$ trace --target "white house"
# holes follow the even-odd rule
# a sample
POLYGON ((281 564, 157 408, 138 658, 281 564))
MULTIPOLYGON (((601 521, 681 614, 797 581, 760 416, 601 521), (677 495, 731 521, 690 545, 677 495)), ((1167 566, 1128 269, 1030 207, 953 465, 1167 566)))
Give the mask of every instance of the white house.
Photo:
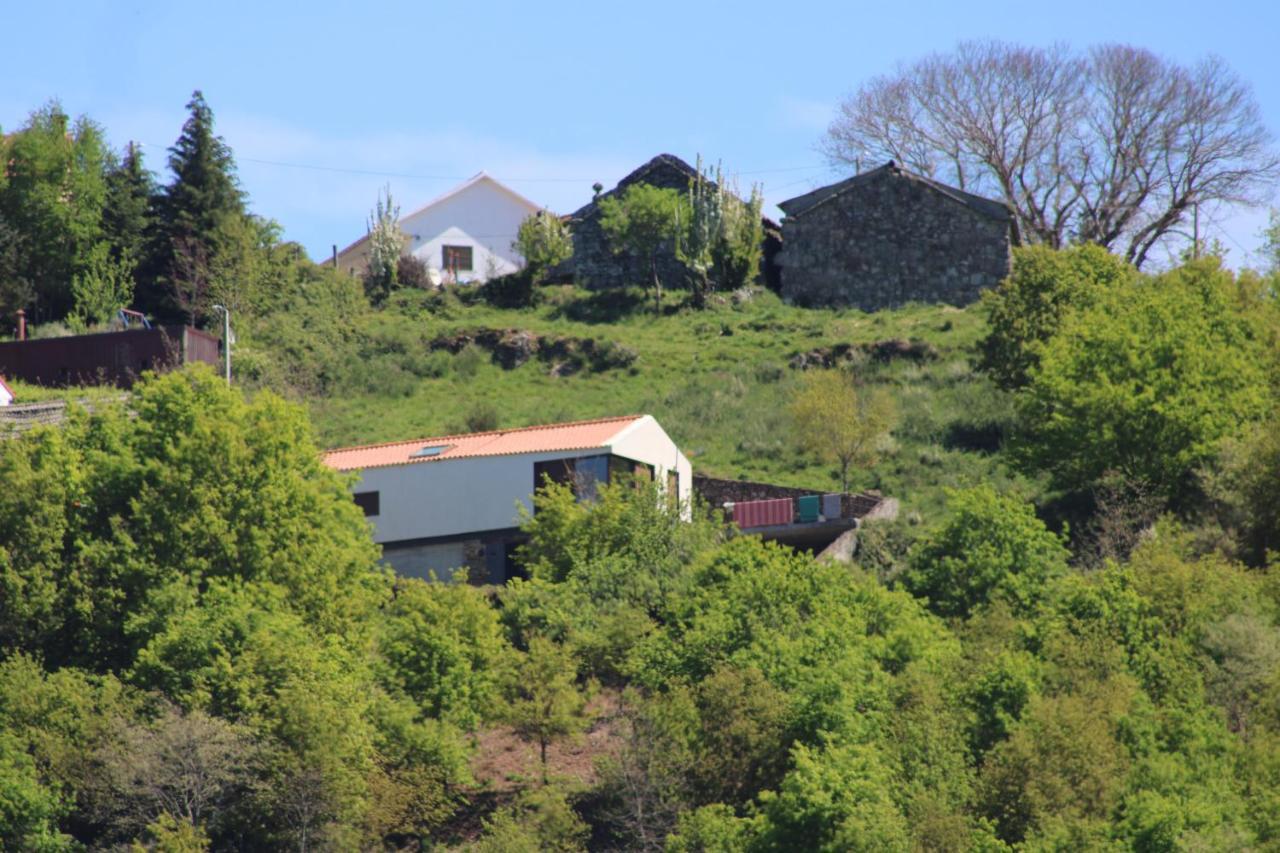
POLYGON ((557 482, 571 482, 581 498, 589 498, 596 485, 626 476, 655 480, 665 492, 677 494, 687 513, 692 492, 691 464, 652 416, 640 415, 441 437, 332 450, 325 454, 324 463, 335 470, 361 472, 353 496, 373 524, 375 541, 382 545, 384 560, 403 576, 449 578, 453 569, 466 567, 472 583, 502 583, 518 571, 511 558, 513 549, 521 542, 518 506, 532 511, 531 495, 546 476, 557 482))
POLYGON ((3 377, 0 375, 0 406, 8 406, 14 401, 15 396, 12 390, 5 382, 3 377))
MULTIPOLYGON (((416 257, 447 280, 474 282, 517 271, 525 261, 512 247, 521 221, 543 208, 482 172, 427 204, 400 218, 399 223, 405 238, 404 251, 416 257)), ((367 234, 336 255, 337 267, 359 275, 367 268, 369 247, 367 234)))

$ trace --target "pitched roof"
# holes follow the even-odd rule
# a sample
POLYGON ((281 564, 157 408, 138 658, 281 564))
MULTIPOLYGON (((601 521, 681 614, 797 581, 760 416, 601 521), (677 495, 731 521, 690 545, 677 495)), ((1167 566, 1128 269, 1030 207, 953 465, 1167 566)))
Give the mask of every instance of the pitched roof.
MULTIPOLYGON (((486 173, 482 171, 407 214, 401 215, 397 221, 402 222, 436 206, 482 182, 490 183, 520 203, 534 210, 547 209, 530 200, 486 173)), ((339 251, 339 256, 344 255, 369 239, 368 232, 339 251)), ((327 264, 332 259, 326 259, 327 264)))
POLYGON ((324 454, 323 463, 336 470, 345 471, 473 457, 515 455, 531 453, 593 449, 606 446, 628 427, 648 416, 632 415, 600 419, 467 434, 433 437, 373 445, 333 449, 324 454))
POLYGON ((892 160, 883 166, 779 203, 778 207, 789 217, 796 218, 851 189, 887 174, 898 176, 920 183, 965 206, 991 218, 1009 221, 1013 219, 1011 210, 1002 202, 975 195, 903 169, 892 160))
POLYGON ((677 156, 667 153, 661 153, 634 170, 619 181, 614 188, 601 194, 573 213, 571 219, 580 219, 589 214, 595 209, 599 200, 616 194, 633 184, 648 182, 644 180, 655 171, 662 168, 667 168, 683 174, 691 180, 697 177, 697 171, 689 164, 677 156))

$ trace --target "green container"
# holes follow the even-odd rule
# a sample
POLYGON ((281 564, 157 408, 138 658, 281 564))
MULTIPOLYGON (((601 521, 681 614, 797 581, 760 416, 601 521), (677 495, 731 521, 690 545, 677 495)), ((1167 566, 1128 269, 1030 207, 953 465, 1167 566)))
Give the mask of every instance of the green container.
POLYGON ((820 512, 820 505, 821 497, 817 495, 803 496, 797 499, 798 505, 799 521, 802 523, 810 523, 818 521, 820 512))

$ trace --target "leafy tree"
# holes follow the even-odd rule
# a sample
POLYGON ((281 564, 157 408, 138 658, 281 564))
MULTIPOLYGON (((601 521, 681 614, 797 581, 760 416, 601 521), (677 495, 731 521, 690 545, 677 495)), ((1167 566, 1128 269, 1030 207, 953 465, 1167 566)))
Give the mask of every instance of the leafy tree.
POLYGON ((169 150, 168 166, 174 177, 156 199, 155 238, 152 255, 154 284, 139 294, 144 309, 163 317, 173 317, 181 311, 198 320, 208 308, 199 297, 205 293, 210 266, 218 262, 223 246, 223 235, 228 219, 243 217, 246 213, 244 194, 239 185, 232 153, 225 141, 214 133, 214 116, 202 93, 197 89, 186 106, 189 115, 175 144, 169 150))
POLYGON ((572 239, 567 225, 561 218, 547 210, 541 210, 527 216, 521 223, 512 248, 525 259, 526 267, 535 280, 541 279, 548 270, 572 256, 572 239))
POLYGON ((1191 474, 1218 453, 1221 441, 1260 419, 1265 411, 1267 354, 1252 320, 1243 315, 1232 276, 1220 268, 1216 259, 1208 259, 1101 294, 1093 306, 1068 315, 1058 333, 1040 351, 1040 364, 1017 403, 1023 426, 1013 449, 1027 470, 1048 471, 1055 485, 1064 489, 1085 489, 1109 472, 1147 484, 1167 501, 1190 498, 1191 474))
POLYGON ((149 633, 143 627, 160 600, 152 597, 180 580, 224 578, 269 582, 291 590, 290 607, 327 631, 353 630, 386 594, 385 576, 374 569, 375 553, 363 520, 339 477, 324 468, 302 412, 270 394, 261 394, 250 404, 204 367, 154 378, 135 387, 131 417, 119 409, 76 418, 60 431, 36 431, 0 446, 0 471, 13 488, 0 493, 0 540, 31 544, 17 551, 0 550, 0 642, 45 654, 51 666, 77 662, 101 670, 124 666, 149 633))
POLYGON ((999 386, 1007 390, 1025 387, 1030 372, 1040 363, 1039 350, 1056 334, 1070 311, 1090 306, 1103 291, 1126 286, 1134 277, 1133 269, 1101 247, 1089 245, 1056 251, 1044 246, 1015 248, 1012 273, 997 288, 983 294, 983 303, 989 313, 989 332, 980 344, 979 366, 991 375, 999 386))
POLYGON ((722 179, 718 167, 714 183, 703 171, 702 160, 699 156, 696 166, 696 176, 691 180, 689 190, 689 222, 678 229, 676 244, 676 256, 692 271, 694 304, 700 307, 704 304, 706 294, 711 288, 711 276, 715 248, 722 235, 722 224, 725 211, 725 196, 721 185, 722 179))
POLYGON ((496 613, 478 589, 464 584, 432 583, 411 579, 398 581, 395 596, 387 609, 379 646, 387 666, 387 680, 420 706, 427 717, 452 721, 464 728, 472 728, 488 713, 495 695, 498 665, 509 649, 501 639, 496 613))
POLYGON ((620 195, 604 198, 600 203, 600 225, 615 254, 626 254, 645 262, 649 266, 656 312, 661 313, 662 284, 658 270, 660 253, 671 249, 677 243, 682 225, 691 219, 688 203, 683 195, 674 190, 659 188, 643 183, 629 185, 620 195))
POLYGON ((790 410, 801 445, 821 458, 838 466, 841 491, 848 492, 850 468, 872 465, 879 454, 880 447, 892 426, 895 415, 892 399, 884 392, 856 387, 848 375, 839 371, 813 371, 806 374, 790 405, 790 410))
POLYGON ((132 277, 133 262, 130 256, 112 257, 107 242, 101 242, 90 250, 84 270, 76 275, 72 281, 73 306, 70 317, 74 326, 89 327, 105 323, 112 318, 119 309, 129 306, 135 286, 132 277))
POLYGON ((0 190, 0 217, 21 236, 18 275, 29 282, 34 303, 26 306, 37 318, 62 319, 72 307, 71 280, 79 272, 92 247, 102 239, 102 220, 106 189, 105 176, 107 153, 100 126, 83 116, 72 122, 55 100, 31 114, 27 124, 6 141, 0 153, 4 157, 8 179, 0 190))
POLYGON ((400 208, 393 201, 388 186, 379 196, 368 222, 368 238, 369 248, 368 265, 364 274, 365 291, 376 305, 381 302, 398 286, 398 266, 404 243, 404 236, 399 225, 400 208))
POLYGON ((41 778, 33 759, 22 747, 16 736, 0 729, 0 843, 7 849, 41 851, 73 850, 72 839, 59 831, 58 821, 68 809, 68 805, 55 787, 47 786, 41 778))
POLYGON ((581 733, 588 721, 585 697, 576 685, 577 667, 570 649, 540 637, 530 639, 528 652, 519 654, 518 660, 510 669, 503 685, 503 701, 499 715, 521 738, 538 744, 544 785, 548 782, 547 750, 551 743, 581 733))
POLYGON ((499 810, 486 820, 484 833, 478 841, 466 849, 475 853, 573 853, 585 850, 590 831, 587 825, 574 810, 563 791, 555 787, 545 785, 541 788, 525 792, 510 806, 499 810))
POLYGON ((1065 572, 1069 553, 1063 544, 1035 515, 1033 507, 1026 502, 997 494, 989 484, 968 490, 948 493, 950 516, 938 532, 921 543, 912 554, 910 566, 903 579, 908 590, 929 600, 930 607, 941 616, 965 618, 979 606, 998 598, 1025 612, 1039 599, 1046 581, 1065 572))

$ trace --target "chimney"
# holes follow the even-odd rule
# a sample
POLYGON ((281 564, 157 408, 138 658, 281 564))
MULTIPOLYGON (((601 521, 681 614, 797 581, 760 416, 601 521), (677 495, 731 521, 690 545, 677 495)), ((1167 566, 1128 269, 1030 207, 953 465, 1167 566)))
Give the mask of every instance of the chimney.
POLYGON ((26 317, 25 312, 22 308, 17 311, 17 319, 18 323, 17 330, 17 341, 24 341, 26 338, 26 317))

